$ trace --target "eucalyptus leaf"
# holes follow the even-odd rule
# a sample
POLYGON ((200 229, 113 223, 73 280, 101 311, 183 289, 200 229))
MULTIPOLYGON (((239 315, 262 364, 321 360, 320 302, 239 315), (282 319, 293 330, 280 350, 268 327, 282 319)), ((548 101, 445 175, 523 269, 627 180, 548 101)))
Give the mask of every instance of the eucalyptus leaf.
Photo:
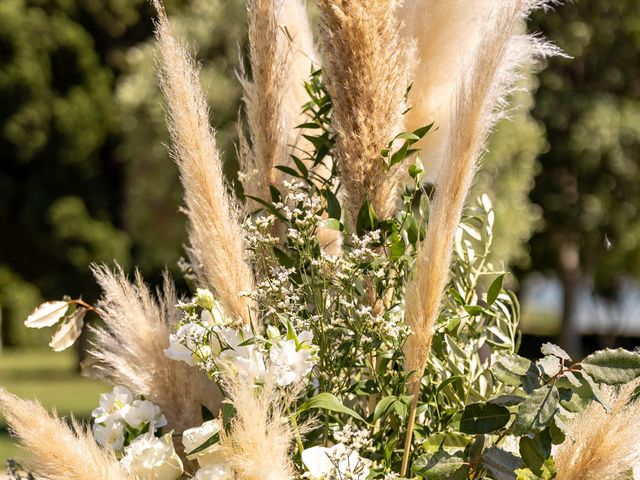
POLYGON ((552 385, 546 385, 533 391, 519 406, 514 422, 510 428, 513 434, 521 436, 531 433, 539 432, 548 426, 558 409, 560 396, 557 388, 552 385))
POLYGON ((640 354, 622 349, 606 349, 594 353, 586 357, 581 363, 583 370, 597 383, 603 383, 609 385, 615 385, 624 384, 632 381, 640 376, 640 354))
POLYGON ((460 422, 460 431, 464 433, 473 434, 484 434, 493 432, 502 428, 510 421, 510 413, 507 408, 493 403, 476 403, 465 406, 460 422))
POLYGON ((469 466, 461 453, 451 454, 441 449, 432 456, 424 455, 417 458, 413 463, 412 470, 415 474, 420 475, 425 480, 465 480, 468 478, 469 466))
POLYGON ((522 460, 517 456, 498 447, 493 446, 485 450, 482 457, 483 465, 491 475, 492 480, 516 480, 515 470, 522 466, 522 460))

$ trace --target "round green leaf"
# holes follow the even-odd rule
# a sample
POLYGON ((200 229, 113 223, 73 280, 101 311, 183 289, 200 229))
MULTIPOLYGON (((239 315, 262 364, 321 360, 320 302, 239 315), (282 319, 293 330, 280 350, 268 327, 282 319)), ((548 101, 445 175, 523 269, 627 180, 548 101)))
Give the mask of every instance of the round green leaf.
POLYGON ((475 403, 466 406, 460 421, 460 431, 464 433, 473 434, 483 434, 495 431, 505 426, 508 422, 510 418, 509 410, 505 407, 491 403, 475 403))

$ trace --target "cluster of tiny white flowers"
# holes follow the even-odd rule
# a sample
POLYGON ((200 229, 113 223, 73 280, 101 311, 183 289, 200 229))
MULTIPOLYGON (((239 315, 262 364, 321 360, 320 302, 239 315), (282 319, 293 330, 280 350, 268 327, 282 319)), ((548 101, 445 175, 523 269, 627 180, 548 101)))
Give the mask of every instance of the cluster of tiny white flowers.
POLYGON ((277 266, 270 269, 266 278, 258 283, 251 297, 259 305, 264 309, 263 315, 267 317, 277 313, 290 318, 296 316, 299 311, 302 297, 297 287, 290 282, 289 277, 295 270, 286 268, 281 266, 277 266))
POLYGON ((368 232, 360 237, 354 233, 351 237, 352 247, 348 254, 348 259, 355 263, 365 263, 370 261, 379 256, 379 255, 372 246, 374 244, 380 241, 381 235, 379 230, 368 232))
POLYGON ((94 436, 98 444, 118 452, 122 450, 128 439, 134 438, 144 431, 154 433, 167 424, 166 418, 162 414, 159 407, 139 396, 134 396, 128 388, 121 386, 115 386, 112 392, 105 393, 100 395, 99 406, 92 411, 94 436))
MULTIPOLYGON (((312 343, 313 335, 308 331, 302 331, 297 335, 294 329, 288 328, 286 337, 282 336, 276 327, 268 328, 268 338, 258 335, 248 326, 229 318, 208 290, 199 289, 194 300, 180 304, 188 323, 182 323, 176 332, 170 335, 169 347, 164 352, 169 358, 202 368, 214 378, 240 375, 259 383, 264 380, 268 370, 273 374, 278 385, 284 387, 301 381, 308 376, 317 361, 317 347, 312 343)), ((281 269, 274 277, 275 283, 281 286, 287 283, 289 272, 281 269)), ((284 302, 287 296, 278 288, 280 296, 284 302)))
POLYGON ((334 430, 332 434, 335 441, 343 444, 352 450, 363 452, 364 451, 375 452, 375 448, 372 440, 370 431, 366 429, 360 429, 354 426, 350 422, 339 428, 334 430))
POLYGON ((305 184, 301 182, 289 181, 285 181, 284 185, 288 192, 283 202, 274 203, 274 207, 282 213, 291 226, 287 231, 287 238, 291 246, 296 247, 301 247, 307 244, 317 228, 318 222, 322 219, 319 213, 322 207, 321 199, 316 195, 310 195, 305 189, 305 184))
POLYGON ((248 219, 243 225, 245 237, 247 244, 247 249, 250 251, 254 251, 260 246, 264 247, 274 245, 278 243, 278 239, 273 234, 276 217, 273 215, 260 215, 256 217, 248 219))

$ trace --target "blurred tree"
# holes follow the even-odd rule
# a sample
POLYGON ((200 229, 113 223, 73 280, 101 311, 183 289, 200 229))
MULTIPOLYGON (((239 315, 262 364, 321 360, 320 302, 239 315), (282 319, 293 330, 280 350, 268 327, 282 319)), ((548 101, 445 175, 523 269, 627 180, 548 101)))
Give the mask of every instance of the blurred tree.
MULTIPOLYGON (((512 100, 513 108, 509 118, 502 120, 498 125, 490 140, 487 153, 477 175, 470 197, 474 198, 486 192, 493 201, 495 210, 494 245, 490 259, 496 265, 503 263, 507 268, 514 264, 524 269, 531 263, 527 242, 540 222, 540 208, 529 200, 529 194, 533 186, 533 179, 538 167, 537 157, 545 149, 544 127, 532 117, 530 111, 533 106, 533 96, 528 90, 515 93, 512 100)), ((536 83, 533 76, 523 81, 523 85, 533 89, 536 83)))
POLYGON ((0 303, 4 308, 3 339, 8 344, 17 343, 16 328, 24 318, 26 298, 59 297, 64 293, 76 295, 96 293, 87 268, 90 260, 117 260, 126 266, 130 261, 130 239, 118 228, 123 172, 113 155, 113 135, 116 123, 112 97, 114 74, 113 54, 141 36, 148 36, 152 30, 150 20, 140 28, 139 13, 143 0, 1 0, 0 9, 0 220, 3 234, 0 238, 0 303))
MULTIPOLYGON (((123 57, 123 74, 117 82, 116 98, 123 138, 116 154, 125 166, 126 175, 124 220, 126 228, 134 241, 136 263, 147 273, 156 272, 166 266, 175 270, 177 261, 183 253, 183 245, 186 239, 184 217, 177 211, 182 202, 182 191, 178 178, 178 171, 169 157, 167 132, 161 95, 155 81, 154 42, 150 40, 128 49, 123 57)), ((236 119, 239 107, 240 87, 235 75, 238 62, 238 47, 243 44, 246 33, 244 0, 188 0, 171 14, 172 25, 178 36, 193 46, 203 66, 201 77, 211 108, 211 121, 217 130, 217 140, 223 151, 230 178, 234 178, 237 167, 235 159, 236 119)))
POLYGON ((633 0, 583 0, 563 5, 554 15, 542 15, 533 23, 574 59, 554 59, 540 77, 540 87, 537 92, 534 116, 546 124, 550 150, 540 157, 542 168, 536 179, 531 199, 543 208, 544 229, 533 238, 534 265, 538 268, 549 268, 561 279, 564 289, 564 305, 561 341, 569 350, 579 350, 578 337, 573 322, 576 285, 583 278, 593 278, 598 292, 612 292, 620 275, 629 274, 636 276, 640 273, 640 79, 640 68, 637 57, 640 46, 640 2, 633 0))

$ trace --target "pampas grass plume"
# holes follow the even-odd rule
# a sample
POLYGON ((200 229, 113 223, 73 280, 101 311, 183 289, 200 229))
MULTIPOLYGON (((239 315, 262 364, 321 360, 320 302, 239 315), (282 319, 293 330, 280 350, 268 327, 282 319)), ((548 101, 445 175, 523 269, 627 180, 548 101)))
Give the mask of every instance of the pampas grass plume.
POLYGON ((640 428, 640 402, 631 399, 638 382, 634 382, 624 386, 617 392, 608 386, 604 393, 605 401, 612 406, 609 414, 600 404, 594 401, 581 413, 568 424, 569 433, 554 456, 558 480, 623 480, 631 469, 640 467, 640 450, 637 439, 640 428))
MULTIPOLYGON (((414 395, 408 431, 412 431, 420 384, 431 348, 435 324, 439 314, 443 292, 448 281, 454 238, 478 162, 491 129, 504 114, 507 99, 519 77, 517 69, 539 57, 554 54, 557 50, 536 37, 515 35, 519 23, 533 8, 547 3, 515 0, 502 3, 495 21, 486 27, 469 73, 462 77, 454 96, 456 103, 450 116, 443 165, 436 182, 435 197, 430 209, 428 229, 424 243, 417 255, 413 276, 406 288, 405 322, 413 329, 405 345, 405 368, 414 374, 410 377, 409 392, 414 395)), ((410 446, 410 434, 407 434, 402 475, 406 471, 410 446)))
POLYGON ((387 218, 394 213, 398 198, 398 166, 387 173, 382 160, 381 152, 392 138, 403 130, 402 113, 405 109, 404 96, 409 83, 409 51, 400 39, 400 24, 397 17, 398 0, 355 0, 347 2, 336 0, 318 0, 322 17, 321 32, 324 78, 333 103, 333 126, 337 134, 335 153, 340 179, 347 193, 347 209, 353 222, 364 200, 369 200, 379 218, 387 218))
POLYGON ((177 298, 172 283, 165 277, 164 291, 158 300, 154 297, 137 272, 133 283, 119 270, 113 272, 105 267, 94 267, 94 274, 103 291, 103 296, 96 306, 106 326, 92 329, 95 335, 90 355, 98 361, 95 368, 101 376, 114 385, 123 385, 144 396, 160 407, 168 422, 168 428, 179 432, 202 423, 202 404, 215 413, 219 408, 221 395, 214 383, 210 381, 204 372, 183 362, 168 359, 163 351, 169 346, 169 336, 178 321, 177 298))
POLYGON ((92 434, 72 419, 70 426, 54 414, 50 416, 39 403, 20 399, 0 387, 0 410, 12 432, 19 440, 24 449, 30 454, 29 467, 37 476, 53 480, 126 480, 130 479, 111 452, 107 452, 98 446, 92 434))
POLYGON ((243 377, 237 377, 227 382, 226 389, 235 409, 235 415, 232 421, 230 433, 222 436, 220 441, 223 455, 234 469, 238 480, 288 480, 294 477, 295 470, 289 457, 293 436, 283 409, 290 403, 291 399, 278 389, 272 378, 267 378, 263 386, 257 388, 253 382, 243 377))
POLYGON ((209 114, 205 96, 199 83, 196 65, 184 47, 176 41, 171 32, 167 17, 159 0, 152 0, 158 12, 156 32, 160 55, 159 82, 166 99, 169 127, 173 144, 172 153, 179 167, 185 194, 186 212, 189 222, 189 239, 196 272, 203 285, 216 292, 227 313, 248 323, 252 320, 250 300, 241 294, 251 290, 253 283, 252 270, 246 261, 244 245, 238 209, 227 191, 222 168, 222 161, 209 120, 209 114))

